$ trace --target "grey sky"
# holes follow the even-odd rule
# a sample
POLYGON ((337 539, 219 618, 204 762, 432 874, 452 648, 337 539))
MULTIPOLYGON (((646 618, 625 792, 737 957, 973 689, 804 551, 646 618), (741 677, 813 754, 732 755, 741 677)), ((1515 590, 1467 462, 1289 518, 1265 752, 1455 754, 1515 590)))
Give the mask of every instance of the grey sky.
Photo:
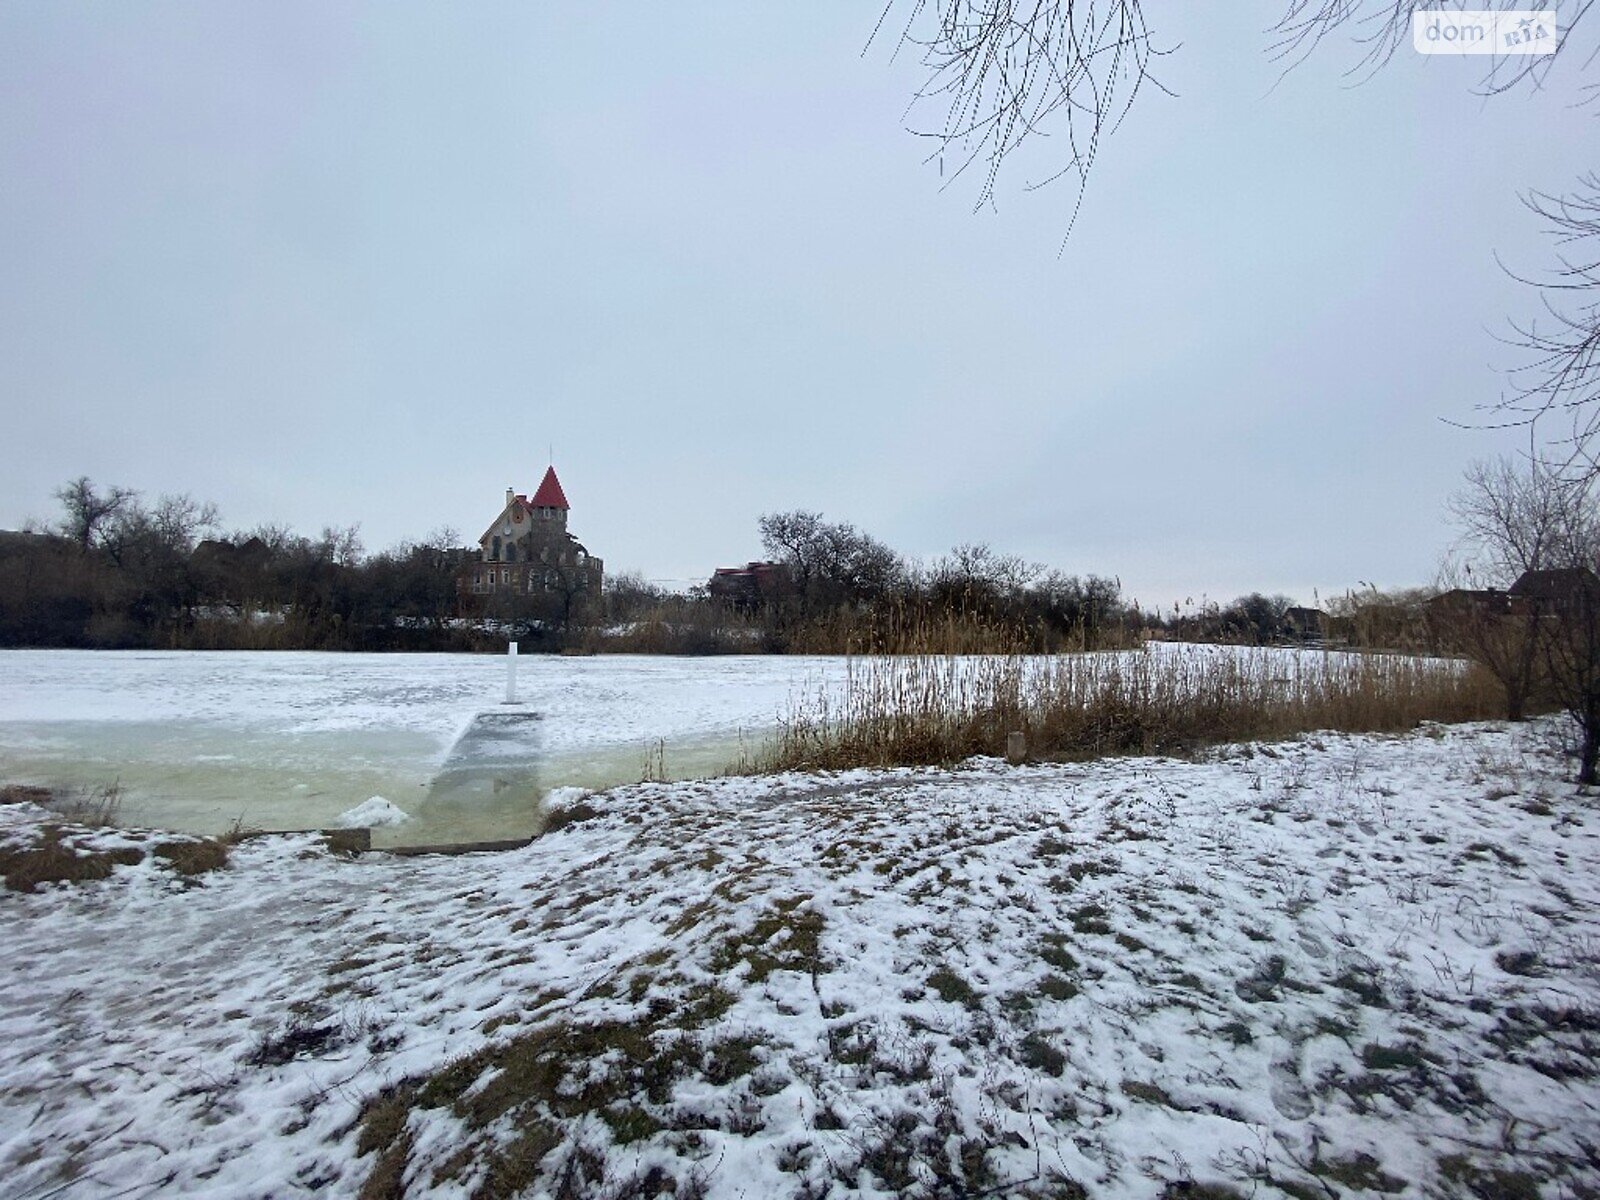
POLYGON ((972 213, 972 187, 944 190, 902 115, 921 68, 878 47, 861 56, 876 5, 88 4, 12 0, 0 7, 0 397, 8 450, 0 484, 0 527, 54 514, 50 492, 73 475, 216 500, 231 528, 278 520, 306 531, 358 521, 371 549, 448 524, 475 538, 509 487, 534 488, 552 443, 577 532, 610 567, 688 583, 759 552, 754 522, 762 511, 815 507, 921 557, 976 539, 1074 571, 1115 574, 1146 604, 1209 594, 1425 582, 1450 537, 1442 506, 1466 461, 1516 444, 1516 437, 1445 427, 1499 394, 1506 317, 1533 314, 1535 298, 1494 262, 1536 271, 1551 255, 1517 193, 1568 190, 1593 159, 1599 128, 1568 70, 1552 91, 1483 101, 1471 93, 1483 59, 1402 56, 1360 88, 1343 81, 1357 49, 1332 43, 1278 84, 1265 33, 1285 0, 1149 6, 1159 42, 1181 46, 1157 70, 1176 99, 1148 90, 1102 153, 1071 240, 1056 257, 1075 193, 1068 184, 1025 193, 1053 159, 1021 161, 1001 182, 998 212, 972 213))

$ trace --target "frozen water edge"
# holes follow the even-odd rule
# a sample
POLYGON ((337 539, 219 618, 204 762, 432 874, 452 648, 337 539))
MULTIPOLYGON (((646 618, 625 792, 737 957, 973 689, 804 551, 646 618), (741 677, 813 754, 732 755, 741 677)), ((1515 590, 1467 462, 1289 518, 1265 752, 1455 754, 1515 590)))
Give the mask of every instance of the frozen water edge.
MULTIPOLYGON (((511 854, 452 860, 330 859, 297 838, 247 844, 231 867, 188 891, 151 865, 123 868, 107 883, 1 897, 9 952, 0 958, 0 1172, 16 1195, 101 1195, 111 1186, 219 1196, 354 1195, 377 1156, 356 1157, 356 1115, 380 1090, 478 1052, 490 1056, 615 1023, 747 1053, 683 1067, 662 1098, 628 1092, 629 1120, 557 1118, 551 1170, 579 1138, 599 1154, 614 1181, 653 1165, 718 1197, 914 1193, 944 1146, 969 1148, 996 1183, 1077 1179, 1092 1197, 1145 1198, 1188 1176, 1265 1197, 1380 1184, 1424 1196, 1462 1196, 1478 1182, 1599 1185, 1600 1175, 1580 1147, 1600 1126, 1594 1038, 1600 1026, 1600 833, 1591 799, 1573 794, 1544 727, 1429 729, 1407 738, 1331 736, 1223 752, 1204 762, 1139 759, 1013 769, 983 759, 958 768, 630 786, 585 801, 596 813, 511 854), (911 1150, 911 1185, 881 1177, 895 1162, 871 1153, 884 1131, 911 1150), (711 987, 727 997, 712 1019, 689 1020, 711 987)), ((471 1103, 495 1072, 407 1110, 407 1195, 465 1196, 516 1131, 539 1117, 535 1100, 480 1122, 471 1103), (464 1146, 469 1166, 444 1169, 464 1146)), ((615 1066, 615 1057, 581 1064, 591 1081, 615 1066)))
POLYGON ((770 729, 791 702, 842 676, 840 659, 760 656, 696 659, 631 656, 522 658, 519 673, 520 706, 503 706, 505 661, 498 656, 339 654, 328 653, 8 651, 0 654, 0 781, 93 787, 116 781, 125 789, 122 817, 130 822, 207 833, 221 833, 236 823, 266 829, 317 828, 373 794, 384 795, 417 819, 394 839, 433 841, 515 836, 536 830, 539 797, 551 786, 601 787, 640 778, 648 752, 660 742, 669 777, 721 772, 770 729), (535 714, 529 752, 514 755, 525 769, 445 779, 453 752, 479 719, 493 720, 511 713, 535 714))
MULTIPOLYGON (((124 791, 122 818, 132 823, 212 834, 232 828, 301 829, 327 825, 372 794, 385 796, 416 819, 379 835, 382 844, 498 839, 526 835, 538 829, 541 796, 555 786, 603 787, 639 779, 658 745, 664 761, 650 763, 651 774, 680 779, 717 774, 756 749, 794 705, 823 693, 837 704, 849 666, 840 658, 773 656, 674 658, 647 656, 523 657, 519 677, 520 706, 503 707, 505 665, 498 656, 341 654, 335 653, 8 651, 0 653, 0 781, 90 788, 117 781, 124 791), (474 735, 511 713, 537 718, 497 739, 474 735)), ((1253 654, 1284 663, 1339 664, 1345 655, 1155 644, 1149 653, 1186 656, 1253 654)))

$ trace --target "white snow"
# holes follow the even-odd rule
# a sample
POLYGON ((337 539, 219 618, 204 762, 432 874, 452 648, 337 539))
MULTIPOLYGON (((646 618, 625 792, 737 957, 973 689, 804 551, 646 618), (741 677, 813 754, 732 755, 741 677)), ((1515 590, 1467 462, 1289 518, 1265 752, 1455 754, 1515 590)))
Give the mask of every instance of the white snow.
POLYGON ((341 828, 357 828, 364 827, 375 828, 401 825, 410 820, 408 814, 382 796, 373 796, 362 803, 340 814, 334 824, 341 828))
MULTIPOLYGON (((523 1165, 537 1196, 562 1172, 604 1171, 586 1195, 656 1168, 712 1197, 944 1195, 1003 1187, 1005 1196, 1065 1195, 1068 1176, 1098 1200, 1153 1200, 1174 1182, 1230 1183, 1253 1197, 1359 1194, 1357 1184, 1406 1196, 1573 1195, 1600 1185, 1592 1148, 1600 1133, 1600 822, 1591 796, 1575 793, 1547 725, 1428 728, 1407 738, 1331 736, 1223 751, 1204 761, 1135 759, 1015 768, 980 759, 957 768, 636 785, 584 797, 585 816, 517 852, 456 858, 329 857, 307 836, 250 840, 227 868, 186 887, 152 858, 95 883, 0 895, 0 1171, 9 1195, 355 1196, 379 1155, 356 1156, 359 1113, 386 1087, 433 1079, 402 1111, 407 1196, 463 1196, 516 1159, 518 1131, 555 1131, 523 1165), (559 1065, 561 1086, 524 1094, 532 1064, 559 1065)), ((0 806, 0 846, 37 837, 43 810, 0 806)))

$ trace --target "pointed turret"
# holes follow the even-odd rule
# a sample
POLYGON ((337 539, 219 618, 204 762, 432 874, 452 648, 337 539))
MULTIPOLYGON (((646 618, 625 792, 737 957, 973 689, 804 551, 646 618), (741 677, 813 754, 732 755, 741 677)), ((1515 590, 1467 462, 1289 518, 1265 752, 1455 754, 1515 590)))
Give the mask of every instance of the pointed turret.
POLYGON ((535 509, 552 508, 566 510, 570 508, 552 464, 547 470, 538 488, 529 502, 535 509))

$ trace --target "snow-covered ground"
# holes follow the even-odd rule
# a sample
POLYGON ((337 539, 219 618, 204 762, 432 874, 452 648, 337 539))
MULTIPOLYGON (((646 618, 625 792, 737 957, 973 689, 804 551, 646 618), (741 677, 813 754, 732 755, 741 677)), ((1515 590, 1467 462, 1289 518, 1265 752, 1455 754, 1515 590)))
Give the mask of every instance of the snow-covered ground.
MULTIPOLYGON (((226 869, 186 880, 152 857, 99 882, 0 895, 0 1173, 8 1197, 356 1195, 602 1195, 767 1196, 1278 1196, 1581 1197, 1600 1189, 1600 814, 1570 786, 1549 726, 1428 728, 1405 738, 1329 735, 1221 751, 1202 762, 1138 759, 1013 768, 985 759, 959 768, 634 785, 568 802, 568 820, 522 851, 457 858, 331 857, 302 836, 245 843, 226 869)), ((39 837, 41 809, 0 807, 9 845, 39 837)))

